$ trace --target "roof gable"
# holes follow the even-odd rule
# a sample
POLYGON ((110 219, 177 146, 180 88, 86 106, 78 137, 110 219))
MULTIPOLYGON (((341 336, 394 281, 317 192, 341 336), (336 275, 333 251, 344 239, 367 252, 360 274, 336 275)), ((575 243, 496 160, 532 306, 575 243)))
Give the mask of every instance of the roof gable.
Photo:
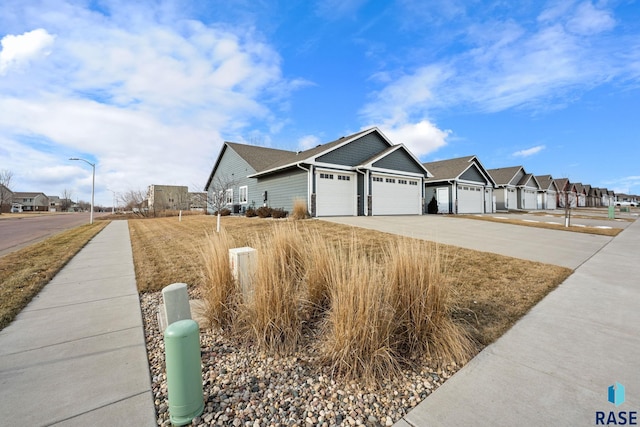
POLYGON ((524 174, 524 170, 522 166, 514 166, 510 167, 491 169, 487 171, 493 178, 496 185, 501 186, 505 186, 509 185, 513 186, 517 185, 521 178, 524 174))
POLYGON ((381 152, 376 154, 370 158, 361 163, 358 167, 363 168, 367 167, 401 171, 421 174, 427 176, 431 176, 430 171, 428 171, 412 153, 403 144, 400 144, 389 147, 381 152))
POLYGON ((433 174, 433 178, 430 178, 426 181, 434 182, 460 179, 481 182, 481 180, 488 184, 495 185, 493 178, 483 166, 476 155, 462 157, 432 162, 422 164, 433 174))
POLYGON ((540 176, 535 176, 535 177, 539 184, 541 190, 552 191, 558 192, 558 189, 555 182, 551 175, 538 175, 540 176))

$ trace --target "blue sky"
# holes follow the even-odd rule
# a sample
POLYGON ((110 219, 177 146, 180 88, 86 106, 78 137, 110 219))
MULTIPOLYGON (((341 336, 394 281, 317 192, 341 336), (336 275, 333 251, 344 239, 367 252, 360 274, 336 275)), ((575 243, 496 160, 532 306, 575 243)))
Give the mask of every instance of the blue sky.
POLYGON ((476 154, 487 168, 523 165, 529 173, 548 174, 625 193, 640 194, 640 4, 634 1, 390 1, 340 0, 306 1, 57 1, 1 0, 0 11, 0 169, 12 170, 14 191, 42 191, 49 195, 61 195, 66 188, 79 199, 90 200, 90 166, 67 158, 80 157, 96 163, 96 203, 110 206, 114 192, 145 189, 150 184, 188 185, 192 191, 201 190, 225 139, 292 150, 305 149, 375 125, 395 143, 405 143, 423 162, 476 154))

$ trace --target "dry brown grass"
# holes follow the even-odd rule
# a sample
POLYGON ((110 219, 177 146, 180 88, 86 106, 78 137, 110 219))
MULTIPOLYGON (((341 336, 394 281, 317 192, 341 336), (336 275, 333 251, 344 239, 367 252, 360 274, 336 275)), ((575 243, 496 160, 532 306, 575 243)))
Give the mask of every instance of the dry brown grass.
POLYGON ((605 229, 593 227, 582 227, 570 226, 568 228, 561 224, 552 224, 540 222, 529 222, 518 219, 503 219, 490 216, 460 215, 457 215, 457 217, 476 220, 495 222, 538 228, 567 231, 580 233, 591 234, 615 237, 624 229, 618 228, 605 229))
POLYGON ((293 206, 293 210, 291 216, 295 220, 301 220, 310 218, 310 216, 307 208, 307 204, 305 200, 299 199, 295 199, 293 206))
POLYGON ((109 221, 98 221, 91 225, 84 225, 58 234, 38 243, 0 257, 0 330, 7 326, 15 317, 31 300, 76 253, 90 240, 107 225, 109 221))
MULTIPOLYGON (((502 334, 550 291, 565 279, 572 271, 566 268, 439 244, 438 250, 442 260, 447 260, 446 280, 450 285, 451 300, 454 320, 464 323, 465 328, 480 347, 491 343, 502 334)), ((203 283, 201 249, 206 241, 205 233, 215 229, 215 216, 195 216, 182 219, 181 223, 175 218, 129 220, 139 291, 157 291, 172 283, 183 282, 195 286, 203 283)), ((310 240, 314 234, 336 246, 343 245, 355 238, 362 251, 372 254, 382 252, 386 244, 395 237, 386 233, 316 220, 296 222, 298 228, 308 234, 310 240)), ((273 227, 289 220, 281 220, 235 217, 224 217, 221 222, 227 233, 235 242, 236 246, 249 246, 256 236, 268 234, 273 227)), ((324 279, 320 278, 318 287, 322 289, 324 279)), ((328 258, 326 254, 316 257, 323 260, 328 258)), ((318 245, 308 244, 314 251, 318 245)), ((317 301, 323 298, 313 298, 317 301)))

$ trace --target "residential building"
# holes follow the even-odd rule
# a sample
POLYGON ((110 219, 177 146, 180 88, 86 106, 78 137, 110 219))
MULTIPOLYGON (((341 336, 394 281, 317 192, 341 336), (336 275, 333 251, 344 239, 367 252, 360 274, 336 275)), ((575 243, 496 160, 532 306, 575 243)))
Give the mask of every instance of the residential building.
POLYGON ((147 198, 148 207, 149 211, 178 210, 189 210, 190 200, 189 194, 187 186, 163 185, 151 185, 148 187, 147 198))
POLYGON ((49 199, 44 193, 32 192, 14 192, 13 197, 13 206, 24 212, 41 212, 49 210, 49 199))

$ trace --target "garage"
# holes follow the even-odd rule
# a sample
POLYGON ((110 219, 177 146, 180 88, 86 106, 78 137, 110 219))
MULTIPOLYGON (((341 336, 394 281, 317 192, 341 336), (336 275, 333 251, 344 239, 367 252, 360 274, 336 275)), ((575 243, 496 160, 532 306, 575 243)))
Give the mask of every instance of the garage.
POLYGON ((462 214, 477 213, 484 213, 484 192, 482 187, 470 185, 457 185, 458 213, 462 214))
POLYGON ((421 179, 383 174, 372 174, 371 186, 372 204, 372 215, 418 215, 422 213, 422 192, 421 179))
POLYGON ((528 209, 526 210, 536 209, 537 205, 537 201, 536 192, 532 190, 525 189, 524 191, 523 189, 523 204, 522 209, 528 209))
POLYGON ((342 171, 318 170, 315 175, 316 191, 316 204, 317 216, 350 216, 357 215, 356 178, 355 174, 342 171))

